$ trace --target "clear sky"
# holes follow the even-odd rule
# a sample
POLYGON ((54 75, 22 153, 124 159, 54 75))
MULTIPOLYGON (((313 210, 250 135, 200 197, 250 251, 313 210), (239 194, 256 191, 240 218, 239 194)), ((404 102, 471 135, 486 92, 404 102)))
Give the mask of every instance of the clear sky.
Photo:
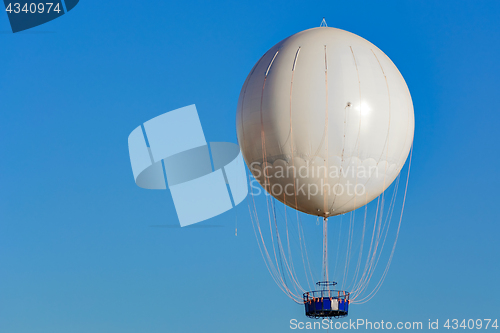
POLYGON ((248 215, 247 204, 200 224, 213 227, 180 229, 154 226, 178 223, 169 191, 140 190, 134 183, 127 148, 127 136, 138 125, 162 113, 195 103, 208 141, 236 141, 235 114, 238 95, 247 74, 261 55, 280 40, 301 30, 319 26, 323 16, 329 25, 356 33, 374 43, 392 59, 405 78, 413 98, 416 122, 413 162, 406 208, 397 250, 389 274, 380 292, 369 303, 351 307, 349 319, 366 318, 373 321, 415 321, 492 318, 500 318, 500 254, 498 206, 499 124, 500 1, 226 1, 108 1, 82 0, 75 9, 58 19, 28 31, 12 35, 6 14, 0 14, 0 300, 0 333, 42 332, 59 333, 78 332, 288 332, 290 319, 306 320, 303 308, 289 300, 273 282, 262 261, 248 215), (238 217, 238 237, 234 235, 236 213, 238 217))

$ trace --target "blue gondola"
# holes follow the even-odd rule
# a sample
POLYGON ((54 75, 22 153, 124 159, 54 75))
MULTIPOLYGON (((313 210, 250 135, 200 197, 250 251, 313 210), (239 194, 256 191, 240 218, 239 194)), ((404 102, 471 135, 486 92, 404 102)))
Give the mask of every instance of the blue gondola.
POLYGON ((332 317, 337 318, 348 316, 349 293, 344 291, 334 290, 331 288, 337 284, 336 282, 318 282, 317 285, 322 289, 320 290, 307 292, 303 294, 303 299, 305 307, 306 316, 312 318, 328 318, 332 317))

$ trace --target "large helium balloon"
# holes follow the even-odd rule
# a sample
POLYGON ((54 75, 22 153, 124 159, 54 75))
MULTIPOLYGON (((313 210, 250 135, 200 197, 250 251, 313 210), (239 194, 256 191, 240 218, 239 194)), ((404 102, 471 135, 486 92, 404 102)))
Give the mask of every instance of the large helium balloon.
POLYGON ((408 156, 412 144, 414 131, 414 117, 412 101, 408 88, 401 74, 391 60, 377 47, 363 38, 343 30, 327 27, 320 27, 299 32, 281 41, 264 54, 250 72, 241 90, 237 112, 237 136, 244 158, 253 175, 273 197, 291 207, 309 214, 326 217, 342 214, 363 206, 377 197, 393 182, 401 170, 408 156))

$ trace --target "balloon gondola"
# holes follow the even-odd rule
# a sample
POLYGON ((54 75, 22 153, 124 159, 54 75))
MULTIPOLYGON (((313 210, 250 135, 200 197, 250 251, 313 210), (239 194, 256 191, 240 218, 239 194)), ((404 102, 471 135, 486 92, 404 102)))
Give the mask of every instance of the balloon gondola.
POLYGON ((344 291, 336 290, 331 288, 338 284, 336 282, 322 281, 316 283, 320 290, 310 291, 303 294, 303 299, 305 307, 305 313, 307 317, 318 319, 319 318, 332 318, 330 317, 338 318, 348 316, 349 297, 349 293, 344 291))

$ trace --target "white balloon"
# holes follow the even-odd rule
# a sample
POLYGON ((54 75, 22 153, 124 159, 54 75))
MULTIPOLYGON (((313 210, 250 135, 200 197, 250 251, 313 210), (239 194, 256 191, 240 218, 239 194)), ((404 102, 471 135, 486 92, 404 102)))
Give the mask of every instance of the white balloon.
POLYGON ((302 31, 283 40, 270 49, 254 66, 243 85, 238 102, 237 119, 238 140, 246 163, 256 179, 275 198, 289 206, 306 213, 326 217, 342 214, 363 206, 377 197, 392 183, 401 170, 408 156, 412 144, 414 131, 414 117, 412 101, 408 88, 401 74, 391 60, 377 47, 363 38, 343 30, 327 27, 321 27, 302 31))

